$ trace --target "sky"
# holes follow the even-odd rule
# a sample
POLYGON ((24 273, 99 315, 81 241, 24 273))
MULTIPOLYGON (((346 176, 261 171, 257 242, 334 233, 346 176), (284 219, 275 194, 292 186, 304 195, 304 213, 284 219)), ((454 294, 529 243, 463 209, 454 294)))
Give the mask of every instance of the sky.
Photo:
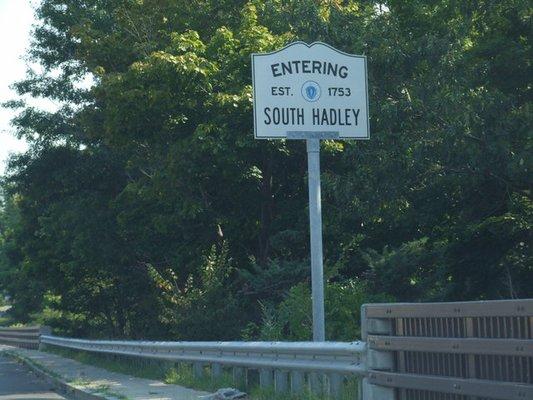
MULTIPOLYGON (((12 83, 23 78, 27 67, 25 62, 22 58, 30 42, 30 33, 32 24, 36 22, 32 5, 36 4, 37 0, 0 0, 0 103, 16 98, 15 92, 9 88, 12 83)), ((23 151, 28 148, 26 142, 15 138, 13 134, 14 130, 10 125, 10 120, 16 115, 13 111, 0 107, 0 176, 4 172, 7 159, 10 153, 23 151)), ((35 99, 29 101, 32 105, 47 106, 48 101, 35 99)))

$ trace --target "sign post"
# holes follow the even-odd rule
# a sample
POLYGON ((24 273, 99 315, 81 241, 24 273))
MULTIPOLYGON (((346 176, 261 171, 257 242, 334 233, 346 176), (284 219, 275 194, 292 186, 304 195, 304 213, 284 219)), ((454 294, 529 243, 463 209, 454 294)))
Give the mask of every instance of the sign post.
POLYGON ((344 53, 324 43, 316 42, 309 45, 303 42, 294 42, 276 52, 252 55, 253 88, 254 92, 254 134, 256 139, 305 139, 307 144, 311 257, 313 320, 313 341, 325 341, 324 294, 320 170, 320 139, 368 139, 369 135, 366 57, 344 53))
POLYGON ((325 341, 325 322, 324 299, 323 257, 322 226, 321 195, 320 172, 320 139, 306 139, 308 159, 308 177, 309 199, 310 231, 311 259, 312 292, 313 324, 313 341, 325 341))

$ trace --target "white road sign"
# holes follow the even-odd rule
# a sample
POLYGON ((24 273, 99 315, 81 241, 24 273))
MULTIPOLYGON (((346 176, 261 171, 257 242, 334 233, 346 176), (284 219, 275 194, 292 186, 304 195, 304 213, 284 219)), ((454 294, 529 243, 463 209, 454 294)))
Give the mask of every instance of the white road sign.
POLYGON ((324 43, 316 42, 309 45, 303 42, 295 42, 276 52, 252 55, 254 102, 254 131, 256 139, 273 138, 327 138, 368 139, 369 135, 366 57, 344 53, 324 43))

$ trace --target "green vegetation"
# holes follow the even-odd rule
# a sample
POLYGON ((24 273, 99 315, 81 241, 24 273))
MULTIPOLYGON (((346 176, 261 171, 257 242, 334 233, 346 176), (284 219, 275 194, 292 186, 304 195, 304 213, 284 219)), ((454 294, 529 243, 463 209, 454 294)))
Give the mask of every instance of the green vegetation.
MULTIPOLYGON (((254 400, 325 400, 329 397, 320 396, 307 392, 300 394, 295 394, 285 393, 287 394, 276 393, 273 388, 269 389, 254 388, 250 393, 251 399, 254 400)), ((347 384, 340 398, 342 400, 357 400, 358 398, 357 380, 350 380, 347 384)))
POLYGON ((107 397, 108 398, 113 398, 119 400, 130 400, 132 399, 127 396, 125 396, 117 393, 109 389, 109 386, 103 385, 100 386, 94 390, 94 393, 101 394, 107 397))
POLYGON ((195 377, 192 366, 185 364, 177 364, 166 372, 164 379, 165 383, 172 384, 176 384, 182 386, 210 392, 216 391, 221 388, 234 387, 238 386, 241 390, 245 389, 243 385, 238 383, 234 383, 232 375, 226 371, 219 377, 214 377, 212 378, 206 374, 204 377, 195 377))
POLYGON ((47 345, 45 351, 64 357, 70 358, 85 364, 97 366, 113 372, 149 379, 157 379, 162 380, 166 375, 175 366, 170 363, 155 362, 147 359, 133 358, 104 354, 93 353, 62 348, 47 345))
POLYGON ((252 0, 41 0, 29 58, 42 67, 14 85, 20 97, 4 106, 20 110, 13 122, 19 136, 31 142, 30 151, 12 158, 3 180, 0 219, 0 291, 10 296, 12 322, 49 324, 59 334, 88 337, 196 340, 310 338, 310 286, 305 145, 299 141, 255 141, 252 130, 250 53, 274 50, 294 40, 324 41, 344 51, 368 56, 372 139, 364 142, 324 142, 322 151, 325 272, 327 283, 327 339, 356 340, 359 334, 359 305, 371 301, 439 301, 533 297, 531 166, 531 7, 527 0, 488 1, 252 0), (61 107, 51 113, 23 103, 24 95, 52 99, 61 107))

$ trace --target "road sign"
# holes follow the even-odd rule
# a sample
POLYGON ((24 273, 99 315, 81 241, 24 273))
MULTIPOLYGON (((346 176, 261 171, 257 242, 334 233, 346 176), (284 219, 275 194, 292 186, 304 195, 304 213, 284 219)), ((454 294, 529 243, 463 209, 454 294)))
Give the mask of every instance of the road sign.
POLYGON ((366 57, 344 53, 324 43, 316 42, 309 45, 303 42, 294 42, 275 52, 252 55, 254 102, 254 130, 256 139, 281 138, 323 138, 368 139, 369 135, 366 57))
POLYGON ((308 169, 311 263, 313 318, 313 341, 325 341, 324 293, 320 169, 320 139, 369 139, 367 75, 366 57, 344 53, 324 43, 316 42, 309 45, 303 42, 294 42, 280 50, 270 53, 252 55, 252 67, 254 98, 254 133, 256 139, 306 139, 308 158, 308 169))

